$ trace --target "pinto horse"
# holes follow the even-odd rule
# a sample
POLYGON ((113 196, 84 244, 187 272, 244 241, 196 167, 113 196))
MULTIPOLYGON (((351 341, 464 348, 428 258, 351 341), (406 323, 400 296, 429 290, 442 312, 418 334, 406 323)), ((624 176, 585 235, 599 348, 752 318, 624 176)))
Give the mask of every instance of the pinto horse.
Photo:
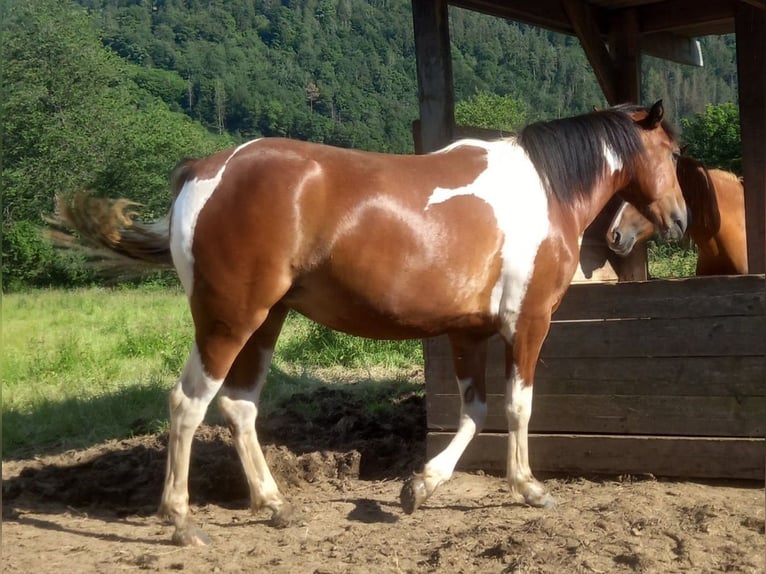
MULTIPOLYGON (((688 234, 698 247, 696 275, 748 274, 744 195, 742 179, 730 172, 706 168, 702 163, 688 156, 681 156, 677 166, 677 177, 690 214, 688 234)), ((630 204, 624 201, 609 226, 606 237, 608 246, 619 255, 624 256, 630 253, 635 245, 646 241, 655 234, 655 226, 630 204)))
POLYGON ((405 513, 412 513, 451 475, 462 452, 482 426, 486 416, 485 365, 488 338, 497 332, 506 341, 507 413, 509 431, 507 478, 514 497, 536 507, 551 507, 554 501, 529 470, 527 437, 535 366, 552 317, 576 270, 582 232, 617 191, 641 207, 669 237, 681 237, 686 227, 686 209, 676 177, 677 138, 663 120, 663 105, 659 101, 651 108, 625 105, 572 118, 532 124, 513 137, 496 141, 461 140, 435 153, 417 156, 370 153, 284 139, 259 139, 204 159, 181 162, 170 179, 175 196, 167 221, 144 224, 134 221, 125 201, 112 202, 82 196, 59 204, 59 220, 96 244, 132 258, 174 265, 189 300, 196 338, 185 368, 169 399, 171 421, 166 474, 160 512, 174 523, 173 541, 182 545, 206 543, 206 538, 189 517, 188 478, 192 437, 216 393, 244 468, 253 510, 269 508, 273 526, 289 524, 293 509, 280 492, 264 459, 255 428, 259 398, 284 319, 290 308, 333 329, 365 337, 385 339, 422 338, 448 334, 462 400, 458 431, 448 446, 403 485, 401 499, 405 513))

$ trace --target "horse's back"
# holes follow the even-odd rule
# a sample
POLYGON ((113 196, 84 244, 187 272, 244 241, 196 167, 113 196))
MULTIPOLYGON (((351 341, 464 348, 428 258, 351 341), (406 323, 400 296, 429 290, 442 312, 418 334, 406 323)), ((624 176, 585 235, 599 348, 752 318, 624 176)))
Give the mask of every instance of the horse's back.
POLYGON ((174 207, 174 234, 179 245, 176 265, 190 293, 195 282, 203 281, 210 291, 241 291, 244 284, 253 290, 237 298, 273 301, 277 294, 292 307, 334 328, 372 336, 381 335, 380 325, 388 324, 385 337, 418 336, 430 329, 444 330, 456 321, 485 322, 489 313, 489 298, 500 271, 498 255, 503 239, 492 204, 472 194, 471 186, 487 168, 487 149, 473 144, 425 156, 387 155, 282 139, 262 139, 191 166, 174 207), (439 190, 445 195, 430 204, 439 190), (398 320, 407 316, 407 326, 398 320))

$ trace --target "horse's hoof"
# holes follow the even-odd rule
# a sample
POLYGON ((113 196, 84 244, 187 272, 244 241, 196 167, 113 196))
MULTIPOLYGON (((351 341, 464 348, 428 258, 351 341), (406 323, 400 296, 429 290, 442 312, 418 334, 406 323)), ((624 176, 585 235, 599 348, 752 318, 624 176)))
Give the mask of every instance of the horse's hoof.
POLYGON ((274 510, 273 511, 270 521, 270 525, 275 528, 285 528, 289 526, 297 520, 297 516, 294 510, 293 504, 286 503, 279 508, 274 510))
POLYGON ((172 537, 172 542, 179 546, 205 546, 210 544, 210 539, 202 530, 192 527, 188 527, 184 528, 177 528, 172 537))
POLYGON ((526 503, 531 506, 548 510, 554 509, 556 506, 555 500, 549 493, 543 492, 528 496, 526 499, 526 503))
POLYGON ((420 507, 420 506, 428 497, 426 486, 422 476, 414 475, 404 483, 400 495, 400 500, 403 511, 407 514, 411 514, 420 507))

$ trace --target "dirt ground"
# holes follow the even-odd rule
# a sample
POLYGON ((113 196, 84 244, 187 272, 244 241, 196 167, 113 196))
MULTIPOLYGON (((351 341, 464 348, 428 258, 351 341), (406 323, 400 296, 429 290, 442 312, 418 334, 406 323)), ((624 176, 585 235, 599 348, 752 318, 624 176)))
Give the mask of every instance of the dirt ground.
POLYGON ((362 417, 353 408, 339 413, 329 392, 314 398, 327 419, 305 423, 288 411, 258 424, 268 459, 279 484, 301 512, 301 521, 283 530, 268 526, 268 513, 250 515, 246 487, 227 428, 203 425, 194 443, 190 488, 194 518, 212 540, 207 547, 179 548, 170 544, 172 529, 154 516, 162 488, 166 436, 151 435, 28 460, 5 460, 3 466, 2 562, 4 572, 106 573, 138 571, 208 573, 266 572, 319 574, 380 572, 519 573, 659 573, 766 572, 766 543, 764 533, 764 492, 762 483, 714 484, 627 477, 594 479, 557 477, 545 481, 559 503, 555 510, 534 509, 510 502, 507 485, 498 477, 457 472, 415 515, 403 515, 399 505, 400 479, 423 465, 425 417, 423 399, 413 395, 401 402, 396 418, 362 417))

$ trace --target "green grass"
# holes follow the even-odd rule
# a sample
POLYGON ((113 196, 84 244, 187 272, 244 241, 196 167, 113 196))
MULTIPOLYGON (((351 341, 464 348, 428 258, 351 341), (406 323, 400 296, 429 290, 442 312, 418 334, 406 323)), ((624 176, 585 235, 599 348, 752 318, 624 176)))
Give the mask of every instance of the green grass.
POLYGON ((655 278, 674 278, 695 276, 697 257, 695 247, 687 247, 682 244, 650 241, 647 246, 647 251, 649 271, 649 276, 655 278))
MULTIPOLYGON (((34 291, 4 295, 2 304, 2 443, 4 459, 89 445, 105 440, 167 429, 167 394, 182 370, 192 343, 192 325, 185 296, 176 288, 144 288, 34 291)), ((423 369, 422 347, 419 341, 380 342, 346 336, 321 327, 297 315, 290 315, 282 332, 262 400, 261 412, 265 417, 295 396, 300 397, 322 384, 352 383, 368 409, 388 409, 392 401, 380 401, 381 390, 373 383, 386 380, 391 388, 403 394, 422 391, 413 389, 412 374, 423 369)), ((651 277, 676 277, 693 275, 697 254, 675 245, 651 243, 648 250, 651 277)), ((211 409, 207 420, 220 422, 216 409, 211 409)), ((305 403, 306 416, 312 416, 312 402, 305 403)))
MULTIPOLYGON (((181 372, 192 343, 192 324, 185 296, 177 289, 146 288, 138 289, 88 289, 69 291, 33 291, 3 296, 2 432, 3 458, 8 458, 86 446, 107 439, 159 431, 167 427, 167 394, 181 372)), ((411 392, 411 372, 422 369, 422 347, 418 341, 378 342, 333 333, 293 314, 286 321, 263 397, 261 412, 266 415, 297 393, 303 393, 321 384, 354 382, 360 393, 368 393, 374 407, 374 395, 366 383, 382 379, 411 392)), ((210 409, 208 420, 219 421, 217 409, 210 409)))

